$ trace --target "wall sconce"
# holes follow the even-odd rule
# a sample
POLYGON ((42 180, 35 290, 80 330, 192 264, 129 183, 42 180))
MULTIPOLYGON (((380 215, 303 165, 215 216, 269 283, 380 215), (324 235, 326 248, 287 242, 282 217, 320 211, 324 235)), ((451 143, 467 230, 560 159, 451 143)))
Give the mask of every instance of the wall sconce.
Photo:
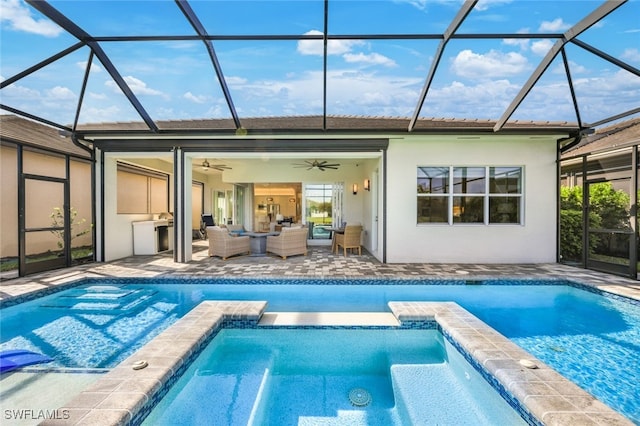
POLYGON ((364 182, 363 186, 364 190, 370 191, 370 179, 365 179, 364 182))
POLYGON ((358 187, 357 183, 354 183, 352 188, 354 196, 355 195, 356 195, 358 191, 358 187))

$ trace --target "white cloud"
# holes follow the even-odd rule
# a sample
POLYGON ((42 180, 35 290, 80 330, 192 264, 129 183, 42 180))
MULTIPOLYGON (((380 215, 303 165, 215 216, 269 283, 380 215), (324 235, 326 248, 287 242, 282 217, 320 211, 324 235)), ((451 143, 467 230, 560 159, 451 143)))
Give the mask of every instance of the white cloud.
MULTIPOLYGON (((124 76, 123 78, 132 91, 137 95, 161 96, 165 96, 162 92, 148 87, 146 83, 139 79, 131 76, 124 76)), ((112 79, 105 82, 105 85, 118 93, 121 93, 119 88, 112 79)))
POLYGON ((640 78, 625 70, 620 70, 614 73, 591 78, 584 78, 574 81, 575 88, 583 117, 586 121, 593 122, 637 107, 637 101, 640 97, 640 78))
POLYGON ((544 40, 539 40, 531 43, 531 51, 535 54, 539 56, 545 56, 549 51, 554 44, 555 43, 551 40, 547 39, 542 39, 544 40))
MULTIPOLYGON (((354 46, 362 45, 365 43, 360 40, 329 40, 327 46, 327 51, 329 55, 341 55, 352 51, 354 46)), ((324 46, 323 42, 320 38, 319 40, 302 40, 298 41, 297 48, 298 53, 305 55, 323 55, 324 51, 324 46)), ((311 30, 303 35, 322 35, 322 32, 315 30, 311 30)))
POLYGON ((225 81, 230 85, 238 85, 245 84, 247 83, 247 79, 243 77, 235 76, 226 76, 225 81))
POLYGON ((507 4, 512 2, 512 0, 479 0, 477 4, 475 5, 474 9, 479 11, 483 11, 487 10, 492 7, 498 5, 507 4))
MULTIPOLYGON (((588 72, 588 69, 584 66, 574 61, 569 60, 569 68, 572 76, 574 76, 588 72)), ((563 62, 557 64, 557 65, 552 71, 553 74, 563 75, 567 74, 566 73, 565 67, 563 62)))
POLYGON ((55 86, 54 88, 47 90, 47 94, 49 98, 59 100, 65 100, 76 99, 77 96, 73 93, 73 91, 66 87, 59 86, 55 86))
POLYGON ((344 60, 348 63, 360 63, 376 65, 382 65, 388 67, 396 67, 397 63, 391 59, 383 55, 376 53, 365 54, 360 52, 361 53, 347 53, 343 55, 344 60))
POLYGON ((498 51, 492 50, 485 54, 479 54, 467 49, 459 52, 452 62, 451 67, 452 72, 459 76, 474 79, 483 79, 516 75, 528 69, 528 62, 525 56, 515 52, 503 53, 498 51))
POLYGON ((110 122, 119 120, 125 120, 130 118, 122 116, 122 110, 118 106, 112 105, 113 106, 99 108, 95 107, 83 108, 81 112, 81 118, 83 122, 91 123, 106 122, 110 122))
POLYGON ((504 111, 513 97, 518 92, 519 87, 504 79, 486 81, 471 86, 459 81, 453 81, 445 86, 431 87, 420 115, 430 117, 442 117, 492 119, 498 118, 504 111))
POLYGON ((102 93, 89 92, 89 97, 96 100, 104 100, 108 99, 107 95, 106 95, 102 93))
POLYGON ((520 48, 520 50, 524 51, 528 50, 530 40, 528 39, 503 39, 502 43, 508 46, 516 46, 520 48))
POLYGON ((423 11, 427 9, 427 0, 396 0, 396 2, 401 3, 407 3, 413 6, 419 10, 423 11))
MULTIPOLYGON (((92 61, 91 67, 91 71, 95 73, 98 72, 102 72, 102 68, 94 61, 92 61)), ((82 71, 86 70, 87 65, 87 61, 80 61, 75 63, 82 71)))
POLYGON ((563 32, 571 27, 571 25, 564 22, 562 18, 557 18, 552 21, 544 21, 540 24, 539 29, 540 32, 563 32))
POLYGON ((47 19, 42 19, 38 20, 33 17, 31 13, 31 9, 18 0, 0 0, 0 21, 9 23, 9 28, 14 30, 41 35, 47 37, 56 37, 62 33, 63 29, 47 19))
POLYGON ((640 50, 636 48, 626 48, 621 55, 621 58, 631 62, 640 62, 640 50))
POLYGON ((11 98, 23 100, 37 100, 40 96, 40 91, 24 86, 18 85, 16 82, 2 89, 2 94, 3 98, 11 98))
POLYGON ((573 61, 569 61, 569 65, 570 71, 572 74, 582 74, 587 72, 589 70, 584 66, 579 64, 573 61))
MULTIPOLYGON (((415 107, 423 79, 392 76, 381 76, 375 73, 349 69, 338 70, 334 69, 327 74, 327 109, 329 114, 355 114, 387 116, 409 116, 415 107)), ((321 71, 299 73, 286 80, 271 80, 251 81, 246 85, 235 87, 236 99, 243 99, 236 104, 242 106, 242 114, 246 116, 301 115, 322 114, 322 86, 323 76, 321 71)))
POLYGON ((205 103, 207 100, 207 96, 199 95, 194 95, 191 91, 184 93, 183 97, 186 99, 196 103, 201 104, 205 103))

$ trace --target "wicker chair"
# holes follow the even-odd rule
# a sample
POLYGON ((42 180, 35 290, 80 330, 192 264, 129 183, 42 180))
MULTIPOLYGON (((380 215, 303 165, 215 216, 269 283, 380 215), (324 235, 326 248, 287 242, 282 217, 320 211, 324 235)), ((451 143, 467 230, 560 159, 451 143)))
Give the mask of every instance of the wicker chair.
POLYGON ((283 227, 279 236, 267 236, 266 251, 281 256, 284 260, 289 256, 300 254, 307 255, 307 243, 308 229, 306 228, 292 227, 283 227))
POLYGON ((217 226, 212 227, 207 227, 207 233, 209 241, 209 256, 218 256, 225 260, 229 257, 238 254, 250 254, 250 236, 231 236, 228 230, 217 226))
POLYGON ((335 233, 335 249, 336 255, 339 251, 339 247, 343 247, 344 255, 346 258, 348 249, 358 249, 358 255, 361 255, 361 236, 363 228, 361 225, 347 225, 344 230, 344 233, 335 233))

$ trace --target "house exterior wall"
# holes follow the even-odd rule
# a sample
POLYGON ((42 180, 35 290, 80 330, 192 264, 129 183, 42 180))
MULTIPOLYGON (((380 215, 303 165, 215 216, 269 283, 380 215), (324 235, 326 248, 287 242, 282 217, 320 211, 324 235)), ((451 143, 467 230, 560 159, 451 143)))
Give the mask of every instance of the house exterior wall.
MULTIPOLYGON (((215 182, 205 180, 205 212, 211 202, 211 191, 221 185, 244 184, 254 182, 283 182, 322 183, 345 182, 344 217, 347 222, 361 222, 364 228, 363 246, 381 261, 385 252, 387 263, 529 263, 556 262, 556 229, 557 187, 556 135, 545 137, 538 136, 482 135, 470 140, 460 140, 455 135, 404 135, 390 138, 385 171, 382 155, 357 162, 343 161, 338 170, 319 171, 294 168, 291 160, 281 159, 279 166, 274 167, 261 159, 247 158, 222 174, 222 180, 215 182), (522 166, 522 224, 417 224, 417 166, 522 166), (364 191, 364 179, 371 179, 371 191, 364 191), (354 196, 351 191, 352 183, 357 183, 360 191, 354 196)), ((122 154, 111 153, 106 156, 105 175, 106 261, 132 255, 131 221, 152 219, 144 215, 116 215, 115 186, 116 158, 122 158, 122 154)), ((126 155, 141 158, 158 154, 131 154, 126 155)), ((250 227, 249 218, 245 218, 246 225, 250 227)))
POLYGON ((471 140, 458 140, 456 136, 421 136, 392 140, 388 150, 387 203, 387 262, 470 263, 536 263, 556 261, 556 220, 557 200, 556 136, 547 139, 493 135, 471 140), (417 166, 523 166, 523 219, 521 225, 431 224, 417 224, 417 166))

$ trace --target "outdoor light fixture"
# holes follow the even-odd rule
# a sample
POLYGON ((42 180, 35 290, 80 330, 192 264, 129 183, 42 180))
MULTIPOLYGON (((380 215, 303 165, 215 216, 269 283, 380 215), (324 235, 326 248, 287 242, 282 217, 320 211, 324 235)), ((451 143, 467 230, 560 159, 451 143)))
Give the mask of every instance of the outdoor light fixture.
POLYGON ((352 191, 353 189, 353 194, 356 195, 358 191, 358 187, 357 183, 354 183, 353 186, 352 191))
POLYGON ((210 166, 210 163, 205 159, 202 164, 202 167, 205 172, 209 170, 210 166))
POLYGON ((365 179, 364 182, 363 186, 364 190, 370 191, 370 179, 365 179))

